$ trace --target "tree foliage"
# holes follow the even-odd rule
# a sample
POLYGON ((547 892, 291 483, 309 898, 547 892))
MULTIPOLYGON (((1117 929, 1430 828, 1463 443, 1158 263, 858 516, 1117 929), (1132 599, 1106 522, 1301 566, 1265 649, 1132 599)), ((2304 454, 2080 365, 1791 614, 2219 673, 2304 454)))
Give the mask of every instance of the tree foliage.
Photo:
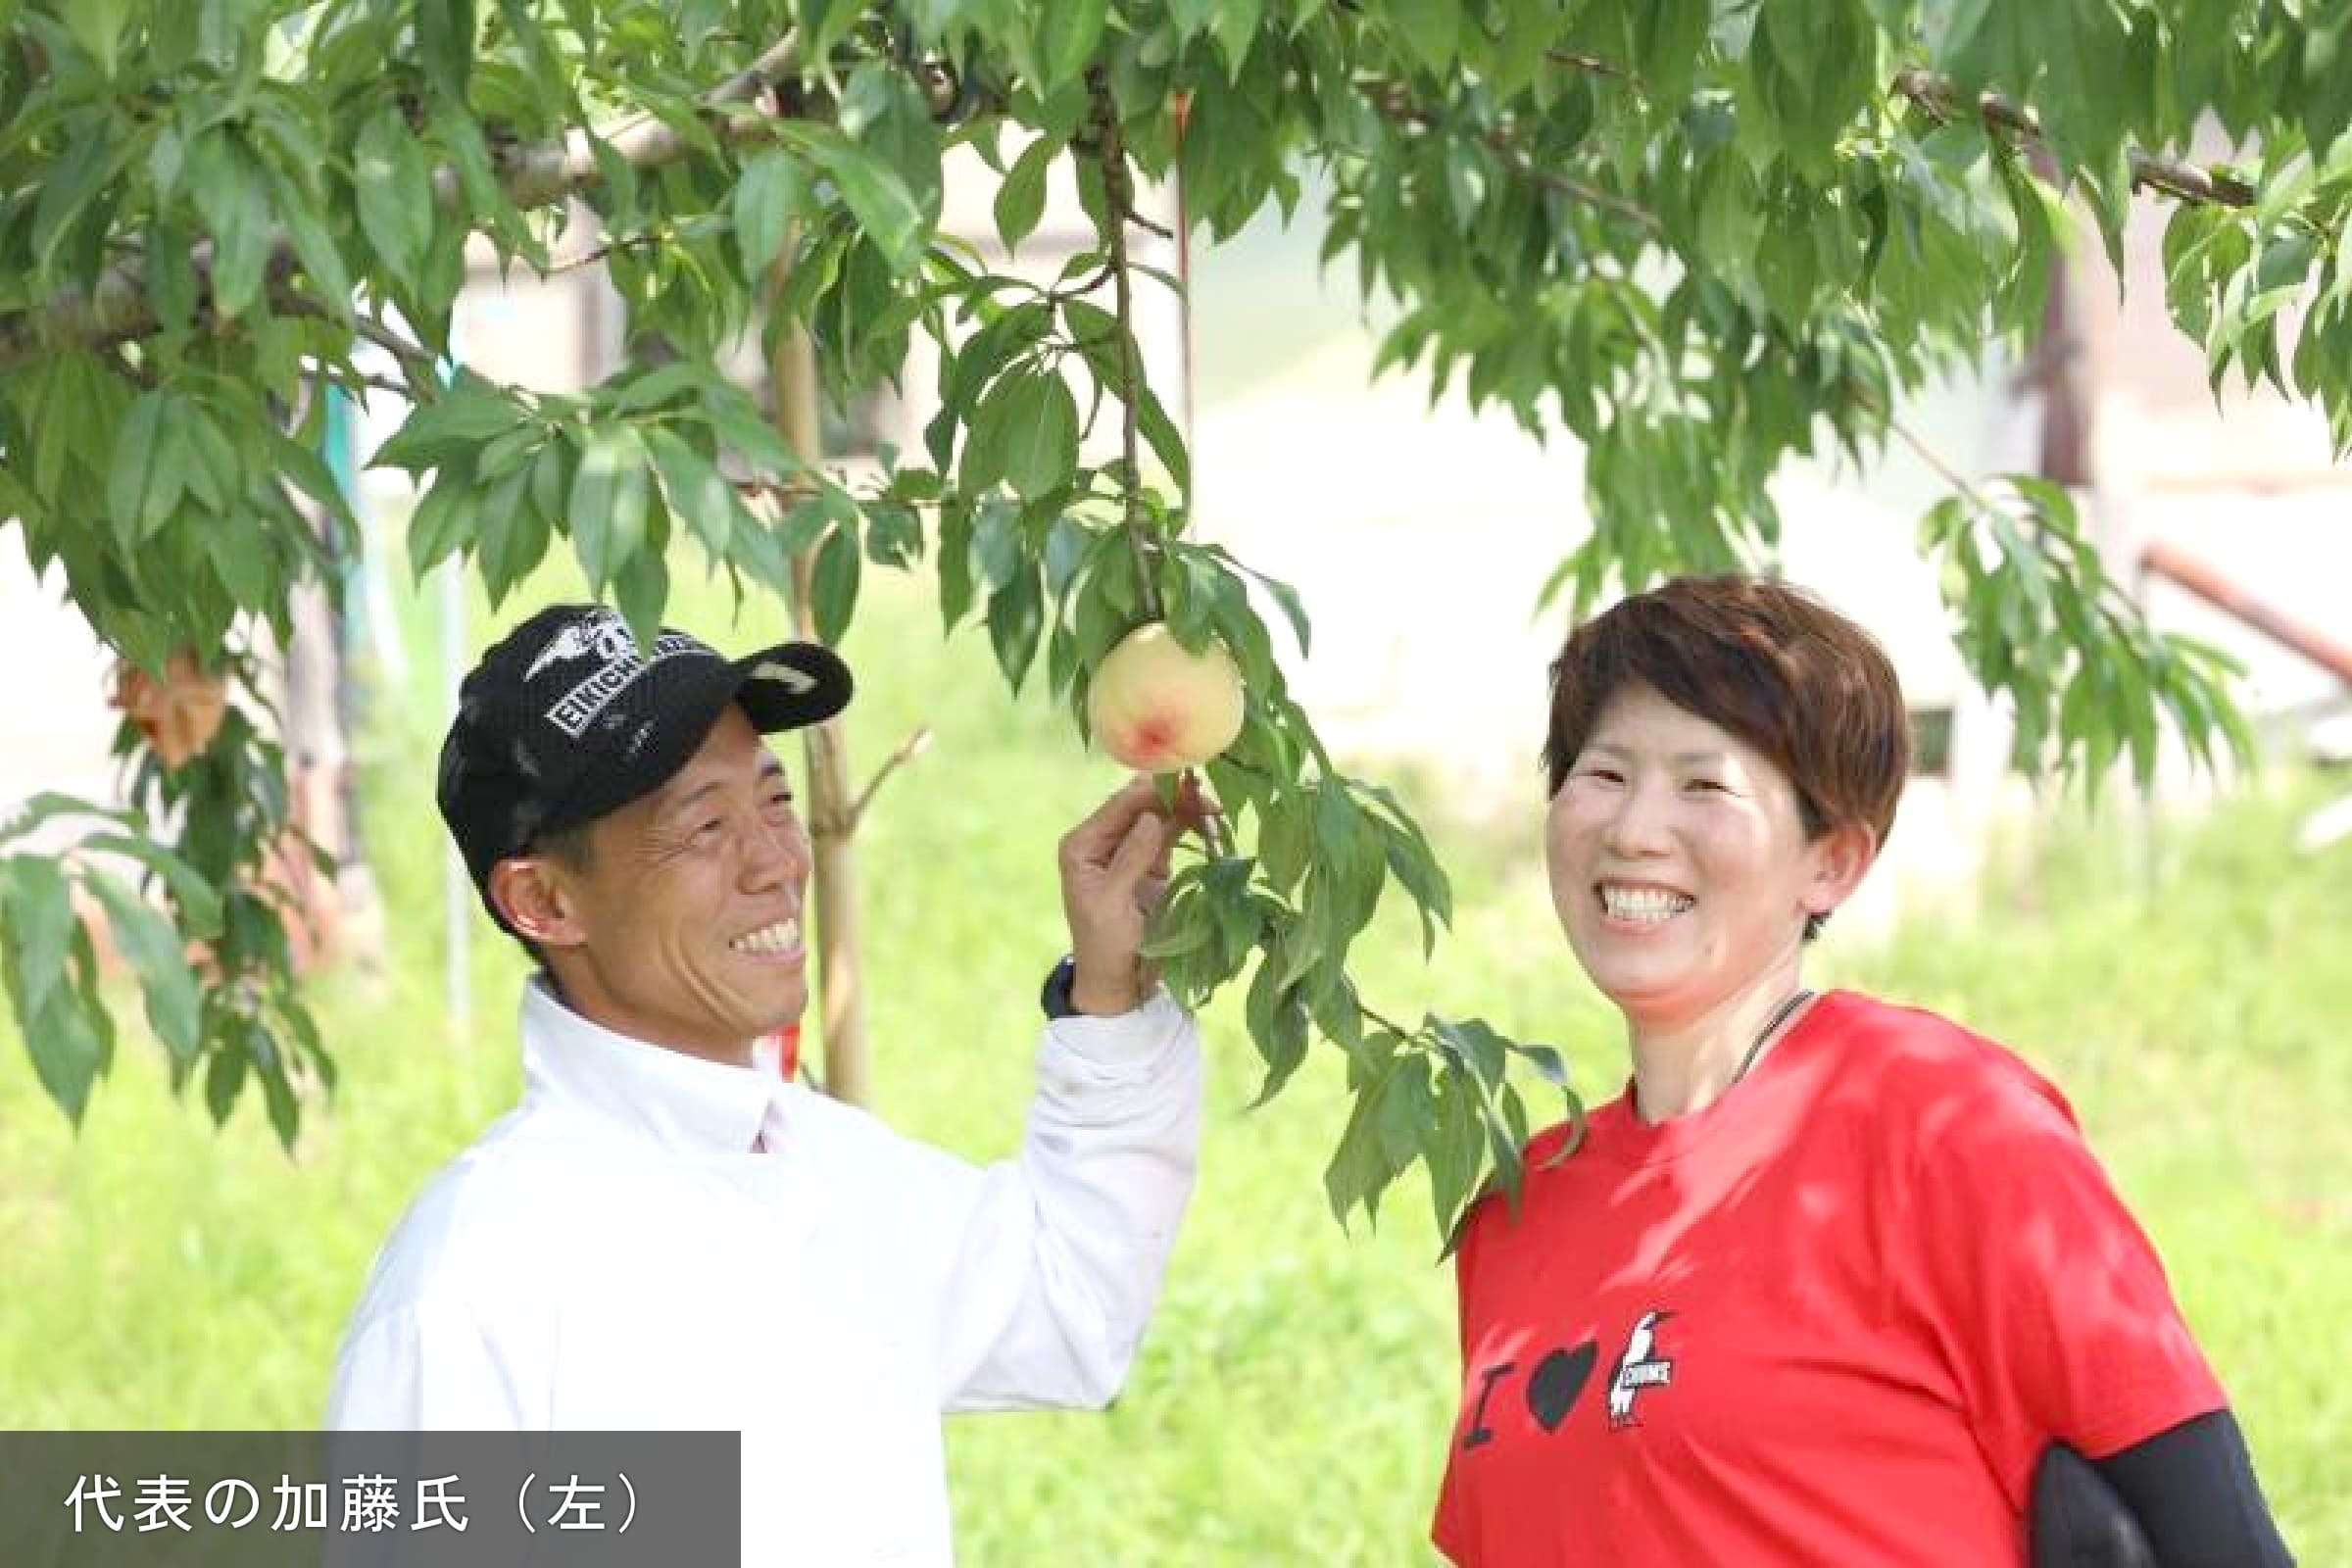
MULTIPOLYGON (((1675 569, 1768 564, 1779 528, 1765 482, 1791 456, 1885 449, 1907 392, 1999 344, 2030 344, 2082 212, 2112 253, 2134 195, 2176 203, 2164 251, 2172 315, 2213 366, 2319 403, 2339 448, 2352 447, 2352 26, 2344 4, 2122 0, 0 0, 0 509, 108 644, 151 669, 181 649, 239 669, 302 581, 339 582, 358 530, 317 449, 328 392, 385 396, 360 348, 388 352, 415 412, 377 460, 420 479, 410 565, 464 561, 498 600, 558 548, 643 631, 660 616, 680 530, 748 594, 787 594, 793 554, 813 549, 816 624, 838 637, 868 568, 934 563, 946 625, 979 616, 1010 685, 1041 678, 1082 723, 1090 669, 1141 618, 1230 647, 1250 686, 1244 738, 1208 770, 1237 834, 1182 870, 1152 947, 1188 999, 1240 983, 1272 1096, 1319 1037, 1345 1053, 1355 1098, 1326 1180, 1342 1216, 1425 1160, 1441 1227, 1489 1176, 1515 1185, 1530 1081, 1565 1087, 1556 1054, 1435 1012, 1393 1022, 1348 975, 1347 954, 1393 883, 1434 936, 1450 914, 1446 876, 1396 796, 1336 766, 1286 686, 1264 606, 1304 651, 1310 630, 1297 594, 1187 534, 1188 454, 1135 351, 1134 291, 1165 284, 1129 256, 1136 181, 1181 179, 1189 212, 1215 238, 1313 188, 1328 205, 1326 258, 1396 305, 1381 362, 1586 445, 1592 533, 1554 579, 1579 601, 1675 569), (593 207, 627 318, 628 363, 578 396, 441 374, 469 239, 481 235, 507 266, 542 270, 565 200, 593 207), (918 336, 938 345, 941 411, 922 446, 858 485, 781 441, 755 401, 713 368, 732 340, 805 324, 837 399, 898 375, 918 336), (1038 225, 1050 174, 1068 171, 1098 237, 1051 285, 1021 280, 939 227, 945 156, 967 146, 1003 174, 993 218, 1007 246, 1038 225), (2227 168, 2183 156, 2205 122, 2240 149, 2227 168)), ((140 978, 154 1031, 222 1115, 254 1074, 290 1140, 300 1079, 322 1070, 256 868, 283 828, 281 760, 243 716, 181 773, 147 770, 138 813, 104 817, 66 855, 0 858, 9 995, 44 1083, 76 1115, 113 1037, 71 886, 97 900, 140 978)), ((2094 778, 2123 756, 2146 778, 2160 725, 2244 747, 2218 653, 2148 627, 2101 566, 2061 488, 2023 475, 1955 489, 1921 520, 1969 667, 2015 708, 2020 761, 2094 778)))

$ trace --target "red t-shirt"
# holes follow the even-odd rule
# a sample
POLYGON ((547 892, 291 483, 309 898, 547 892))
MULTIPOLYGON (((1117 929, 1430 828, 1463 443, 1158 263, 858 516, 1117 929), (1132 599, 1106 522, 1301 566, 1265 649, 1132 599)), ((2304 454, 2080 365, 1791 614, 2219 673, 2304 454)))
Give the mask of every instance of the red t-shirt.
POLYGON ((1592 1112, 1587 1145, 1547 1171, 1564 1130, 1535 1139, 1520 1215, 1490 1197, 1467 1221, 1458 1255, 1463 1392, 1432 1535, 1465 1568, 2021 1563, 2024 1508, 2035 1460, 2054 1438, 2098 1458, 2227 1402, 2185 1328, 2151 1245, 2114 1193, 2059 1092, 2006 1051, 1934 1015, 1835 992, 1824 996, 1745 1079, 1705 1110, 1649 1127, 1624 1096, 1592 1112))

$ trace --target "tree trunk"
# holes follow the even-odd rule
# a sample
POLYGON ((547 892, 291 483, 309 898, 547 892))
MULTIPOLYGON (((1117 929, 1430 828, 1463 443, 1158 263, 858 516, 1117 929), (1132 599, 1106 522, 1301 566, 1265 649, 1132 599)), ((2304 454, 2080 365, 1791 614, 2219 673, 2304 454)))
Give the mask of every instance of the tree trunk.
MULTIPOLYGON (((871 1083, 862 1005, 854 836, 856 821, 841 722, 838 718, 803 731, 807 764, 808 819, 812 845, 811 902, 824 1088, 833 1097, 863 1107, 871 1103, 871 1083)), ((822 459, 813 344, 805 330, 794 324, 779 330, 769 372, 777 428, 796 454, 812 466, 822 459)), ((794 636, 815 640, 812 607, 813 549, 799 553, 792 562, 794 636)))

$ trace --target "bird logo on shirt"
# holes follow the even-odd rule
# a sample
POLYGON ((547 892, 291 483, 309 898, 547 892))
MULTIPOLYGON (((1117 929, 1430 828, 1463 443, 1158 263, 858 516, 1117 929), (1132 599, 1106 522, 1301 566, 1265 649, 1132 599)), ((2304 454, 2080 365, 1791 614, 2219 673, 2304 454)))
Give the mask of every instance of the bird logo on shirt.
POLYGON ((1608 1389, 1606 1410, 1608 1425, 1613 1430, 1636 1424, 1635 1400, 1642 1391, 1671 1384, 1674 1362, 1656 1353, 1656 1329, 1674 1314, 1654 1309, 1643 1313, 1633 1327, 1624 1349, 1615 1364, 1608 1389))

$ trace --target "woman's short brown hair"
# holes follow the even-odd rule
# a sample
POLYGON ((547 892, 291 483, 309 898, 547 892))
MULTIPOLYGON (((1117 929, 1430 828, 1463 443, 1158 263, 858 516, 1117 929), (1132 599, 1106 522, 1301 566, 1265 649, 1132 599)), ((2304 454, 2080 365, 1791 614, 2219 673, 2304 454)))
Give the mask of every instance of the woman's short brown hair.
POLYGON ((1910 762, 1909 721, 1896 673, 1871 634, 1801 590, 1770 579, 1724 575, 1675 579, 1624 600, 1572 631, 1551 668, 1551 705, 1544 757, 1550 794, 1557 793, 1607 702, 1630 685, 1647 685, 1673 705, 1722 727, 1769 759, 1793 784, 1808 840, 1848 822, 1868 826, 1881 847, 1887 839, 1910 762))

